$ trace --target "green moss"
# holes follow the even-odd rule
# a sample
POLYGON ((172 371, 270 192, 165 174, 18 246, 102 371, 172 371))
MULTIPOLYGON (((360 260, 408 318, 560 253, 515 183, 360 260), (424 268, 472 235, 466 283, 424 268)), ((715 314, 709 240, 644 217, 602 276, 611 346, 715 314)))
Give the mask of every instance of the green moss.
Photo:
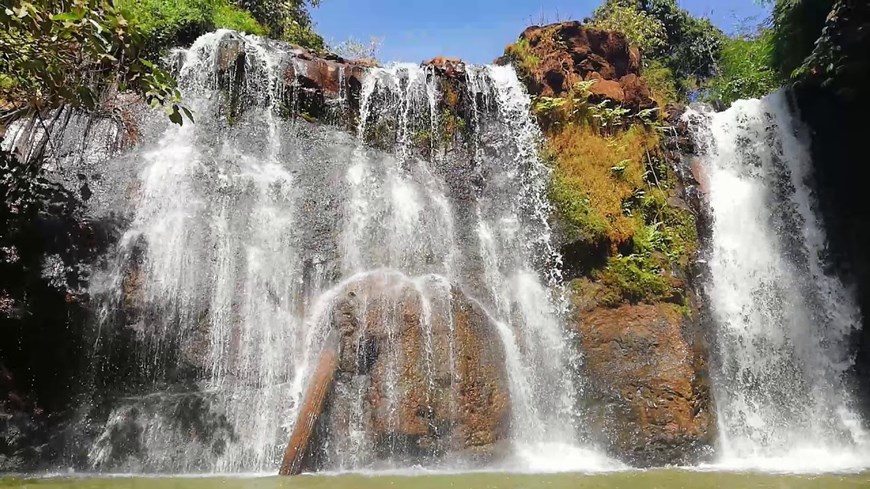
POLYGON ((675 290, 670 280, 665 277, 659 261, 649 254, 633 254, 626 256, 619 254, 609 258, 606 267, 602 270, 595 272, 595 278, 599 279, 609 289, 602 301, 603 305, 614 306, 627 302, 633 303, 642 302, 656 302, 670 299, 674 294, 675 290))
POLYGON ((527 78, 538 69, 542 60, 532 52, 531 47, 526 39, 520 39, 505 48, 505 55, 512 60, 515 68, 519 73, 521 78, 527 78))
POLYGON ((647 241, 651 244, 648 250, 663 253, 672 261, 681 266, 687 266, 692 255, 697 251, 698 245, 697 229, 695 216, 688 210, 672 206, 667 202, 668 196, 666 191, 659 189, 653 189, 644 196, 641 202, 641 207, 646 225, 644 228, 649 236, 647 241))
POLYGON ((550 187, 550 198, 563 225, 566 236, 573 241, 580 241, 591 244, 606 240, 610 231, 610 226, 606 219, 596 212, 588 196, 584 192, 581 184, 572 178, 556 171, 550 187))
POLYGON ((601 265, 580 264, 585 271, 575 294, 582 307, 615 306, 626 303, 676 301, 683 296, 684 283, 674 275, 674 271, 686 268, 697 248, 697 232, 693 213, 671 200, 676 188, 676 177, 659 155, 661 140, 657 132, 636 122, 627 129, 618 129, 611 133, 604 133, 588 119, 569 120, 560 126, 552 126, 549 134, 548 155, 554 169, 549 195, 565 237, 569 242, 588 245, 588 249, 601 251, 601 265))

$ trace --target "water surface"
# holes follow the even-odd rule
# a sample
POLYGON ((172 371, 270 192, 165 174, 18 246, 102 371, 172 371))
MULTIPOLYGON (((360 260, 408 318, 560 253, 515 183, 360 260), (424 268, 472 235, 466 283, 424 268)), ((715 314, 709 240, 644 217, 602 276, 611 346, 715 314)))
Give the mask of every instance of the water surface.
POLYGON ((591 475, 586 474, 530 475, 495 473, 481 473, 446 475, 417 475, 371 476, 361 475, 278 477, 106 477, 99 478, 75 477, 40 478, 36 479, 18 478, 0 479, 0 488, 77 489, 202 489, 210 488, 231 489, 369 489, 393 488, 434 489, 459 488, 512 489, 543 488, 552 489, 719 489, 838 489, 870 487, 870 473, 842 475, 788 475, 668 470, 664 471, 631 471, 591 475))

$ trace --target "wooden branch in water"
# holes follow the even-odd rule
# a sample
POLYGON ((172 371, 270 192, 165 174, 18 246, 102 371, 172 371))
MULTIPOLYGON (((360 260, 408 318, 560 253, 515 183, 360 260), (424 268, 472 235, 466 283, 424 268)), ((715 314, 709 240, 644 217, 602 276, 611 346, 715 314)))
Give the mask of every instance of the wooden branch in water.
POLYGON ((334 329, 329 335, 320 356, 316 369, 304 396, 297 420, 285 451, 279 475, 297 475, 301 473, 303 468, 303 462, 309 447, 317 420, 322 413, 338 367, 339 345, 336 331, 334 329))

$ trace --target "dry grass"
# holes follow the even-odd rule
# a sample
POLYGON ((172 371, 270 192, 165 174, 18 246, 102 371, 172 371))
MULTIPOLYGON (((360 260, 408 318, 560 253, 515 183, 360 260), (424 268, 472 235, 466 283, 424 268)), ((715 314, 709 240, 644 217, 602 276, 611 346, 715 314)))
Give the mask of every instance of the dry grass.
POLYGON ((630 240, 636 234, 639 224, 638 219, 626 211, 626 203, 647 187, 645 180, 647 153, 655 151, 659 143, 659 134, 638 125, 610 137, 601 136, 594 128, 587 125, 570 124, 549 135, 549 149, 555 156, 555 177, 553 195, 556 204, 562 215, 578 233, 577 237, 606 238, 614 249, 630 240), (591 231, 591 235, 583 236, 583 230, 591 231), (581 199, 584 205, 576 206, 577 199, 581 199))

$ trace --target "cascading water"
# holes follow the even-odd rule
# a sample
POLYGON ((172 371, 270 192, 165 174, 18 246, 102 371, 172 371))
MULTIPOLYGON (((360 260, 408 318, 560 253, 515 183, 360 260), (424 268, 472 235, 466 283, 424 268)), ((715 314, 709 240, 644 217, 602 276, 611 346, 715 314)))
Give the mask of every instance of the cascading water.
POLYGON ((720 462, 725 466, 792 471, 839 470, 867 466, 870 461, 870 441, 850 395, 846 375, 854 360, 848 346, 850 333, 860 326, 860 314, 848 289, 825 269, 825 233, 816 212, 812 188, 811 162, 805 135, 790 114, 786 95, 781 91, 760 100, 739 101, 722 114, 690 111, 687 115, 703 160, 713 218, 708 290, 715 327, 717 365, 713 376, 720 434, 720 462))
MULTIPOLYGON (((190 49, 177 53, 180 87, 198 122, 179 127, 150 115, 137 148, 104 163, 108 177, 91 203, 107 214, 127 215, 129 223, 106 270, 92 278, 91 292, 100 305, 94 341, 93 397, 83 401, 83 431, 92 433, 87 465, 97 470, 163 472, 252 472, 275 471, 321 347, 331 329, 339 329, 357 356, 342 364, 317 455, 320 469, 353 470, 421 464, 448 468, 475 466, 475 460, 507 460, 507 467, 533 470, 594 468, 607 462, 577 440, 575 387, 566 371, 572 360, 561 323, 559 256, 551 245, 545 189, 549 170, 536 157, 541 135, 529 115, 529 100, 511 67, 467 67, 461 93, 447 93, 434 69, 402 64, 368 70, 359 89, 356 137, 339 129, 286 116, 299 108, 298 83, 285 83, 287 71, 304 72, 285 48, 256 38, 221 31, 201 37, 190 49), (243 79, 227 89, 216 67, 224 63, 228 41, 243 51, 243 79), (497 419, 485 423, 489 431, 473 431, 484 413, 467 418, 480 405, 506 415, 507 437, 497 419), (441 112, 441 101, 447 96, 466 101, 470 116, 461 121, 441 112), (500 401, 499 381, 504 376, 509 407, 500 401), (480 359, 466 350, 478 344, 480 359), (456 144, 460 132, 468 141, 456 144)), ((343 71, 339 98, 324 102, 332 112, 348 115, 348 81, 343 71)))

